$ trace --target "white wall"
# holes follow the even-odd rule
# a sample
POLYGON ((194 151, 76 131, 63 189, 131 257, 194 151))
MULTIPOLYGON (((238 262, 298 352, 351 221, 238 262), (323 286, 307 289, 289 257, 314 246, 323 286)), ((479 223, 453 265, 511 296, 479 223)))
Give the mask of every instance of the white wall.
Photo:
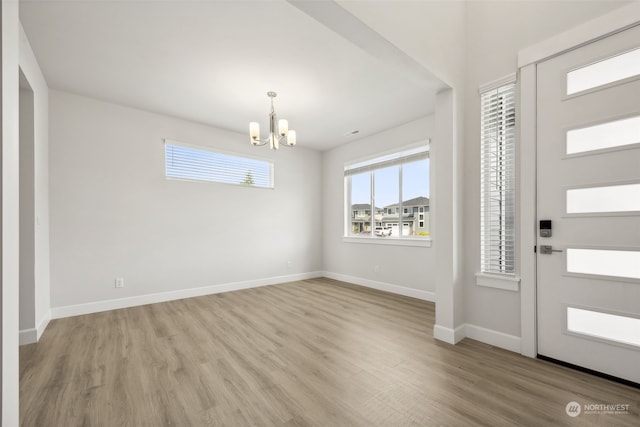
POLYGON ((250 146, 248 136, 57 91, 50 92, 51 274, 51 301, 54 312, 60 307, 240 282, 276 278, 282 281, 321 269, 321 161, 319 153, 299 146, 293 149, 285 147, 276 152, 250 146), (163 137, 229 152, 271 158, 275 161, 275 190, 211 183, 166 180, 164 176, 164 148, 163 137), (124 277, 125 287, 119 290, 114 287, 115 277, 124 277))
POLYGON ((404 0, 386 1, 348 1, 338 0, 339 4, 426 68, 448 85, 456 89, 461 88, 464 81, 464 52, 463 48, 465 37, 464 29, 465 23, 465 1, 408 1, 404 0))
POLYGON ((515 336, 520 336, 520 293, 475 285, 475 274, 480 269, 480 192, 479 177, 480 155, 479 151, 480 125, 479 119, 480 103, 478 90, 480 86, 517 71, 517 52, 522 49, 627 3, 623 2, 581 1, 521 1, 517 2, 503 1, 467 2, 466 64, 465 125, 465 214, 464 218, 465 242, 463 255, 466 290, 466 323, 515 336))
POLYGON ((437 338, 452 343, 462 338, 457 332, 465 319, 463 271, 461 253, 464 245, 462 213, 464 209, 463 166, 463 150, 464 132, 463 123, 465 72, 465 2, 449 1, 429 1, 421 2, 399 1, 361 2, 339 1, 340 5, 360 19, 438 77, 452 89, 439 93, 435 112, 440 118, 432 149, 433 167, 432 195, 434 202, 432 221, 434 244, 436 276, 436 324, 433 331, 437 338), (440 159, 437 164, 435 157, 440 159))
POLYGON ((18 339, 19 317, 18 311, 19 299, 19 180, 19 84, 18 78, 19 46, 18 1, 1 1, 1 22, 0 28, 1 46, 1 69, 0 90, 2 97, 1 111, 0 168, 0 220, 1 260, 0 264, 1 306, 1 347, 0 378, 2 383, 1 394, 1 424, 5 427, 18 426, 19 420, 19 375, 18 339))
MULTIPOLYGON (((21 258, 20 323, 21 343, 36 342, 49 321, 50 310, 49 207, 49 163, 48 140, 49 136, 48 119, 48 99, 49 89, 24 32, 20 27, 20 46, 19 59, 20 69, 30 88, 26 93, 21 89, 21 100, 23 94, 31 98, 30 105, 21 105, 21 114, 24 107, 27 114, 20 117, 20 146, 21 153, 20 165, 28 170, 21 170, 21 202, 22 204, 23 188, 29 192, 30 203, 28 215, 24 217, 21 206, 21 230, 29 230, 30 245, 29 252, 30 259, 26 262, 21 258), (29 283, 33 288, 23 293, 25 283, 29 283), (30 159, 22 158, 23 149, 30 159), (23 273, 29 275, 29 280, 23 280, 23 273), (22 182, 23 176, 30 182, 22 182), (25 132, 29 135, 25 139, 25 132)), ((24 246, 21 241, 21 257, 24 246)))
POLYGON ((34 155, 34 101, 33 92, 21 73, 20 79, 19 104, 19 183, 20 215, 20 235, 19 260, 20 264, 19 281, 19 310, 20 330, 35 329, 35 226, 34 155))
MULTIPOLYGON (((437 1, 417 2, 396 0, 375 2, 338 2, 344 7, 451 86, 454 92, 454 134, 450 149, 442 155, 451 171, 449 175, 437 173, 436 179, 450 179, 452 198, 446 202, 439 219, 434 217, 434 231, 451 236, 451 247, 445 250, 434 246, 438 255, 437 266, 439 273, 437 281, 436 328, 453 335, 451 340, 445 333, 435 335, 452 342, 465 335, 466 324, 505 334, 508 341, 516 345, 520 332, 520 293, 476 286, 474 275, 479 269, 479 96, 477 91, 479 86, 516 71, 516 57, 518 50, 629 2, 601 1, 480 1, 458 2, 437 1)), ((476 338, 485 339, 488 335, 480 336, 475 334, 476 338)))
POLYGON ((348 144, 324 153, 323 160, 323 221, 324 225, 323 254, 324 269, 328 276, 426 299, 433 300, 435 295, 435 257, 433 248, 386 245, 370 243, 353 243, 343 241, 344 229, 344 163, 361 159, 431 138, 433 130, 433 116, 429 116, 372 136, 354 141, 348 144), (376 265, 380 266, 378 272, 373 270, 376 265))

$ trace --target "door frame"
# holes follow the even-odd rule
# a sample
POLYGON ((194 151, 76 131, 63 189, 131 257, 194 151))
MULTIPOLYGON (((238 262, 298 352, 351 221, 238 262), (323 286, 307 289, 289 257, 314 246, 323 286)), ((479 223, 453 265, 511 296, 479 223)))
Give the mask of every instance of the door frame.
POLYGON ((519 118, 519 156, 518 191, 520 200, 518 218, 520 226, 520 241, 518 246, 520 255, 521 297, 521 354, 530 357, 537 357, 536 276, 536 255, 534 251, 537 230, 536 217, 536 192, 537 180, 536 167, 537 139, 536 133, 537 121, 536 72, 538 63, 568 51, 640 24, 640 2, 634 2, 571 29, 518 52, 519 96, 518 110, 519 118))

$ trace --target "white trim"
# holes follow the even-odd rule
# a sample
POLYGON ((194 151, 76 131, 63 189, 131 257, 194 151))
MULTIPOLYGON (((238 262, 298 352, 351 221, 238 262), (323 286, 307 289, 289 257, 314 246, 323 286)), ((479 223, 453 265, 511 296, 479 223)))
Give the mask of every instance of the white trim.
POLYGON ((429 238, 404 238, 382 237, 360 237, 351 236, 347 237, 343 237, 343 242, 348 243, 366 244, 387 245, 405 246, 424 247, 431 247, 433 241, 429 238))
POLYGON ((47 312, 37 327, 38 328, 31 328, 24 330, 19 330, 19 345, 31 344, 38 342, 48 325, 51 319, 51 311, 47 311, 47 312))
POLYGON ((440 325, 434 325, 433 336, 437 339, 452 344, 456 344, 465 338, 469 338, 496 347, 521 354, 521 338, 516 336, 493 330, 471 324, 463 324, 453 329, 447 328, 440 325))
POLYGON ((51 310, 47 310, 47 311, 39 324, 37 328, 37 335, 36 340, 39 341, 42 335, 48 326, 50 322, 51 318, 51 310))
POLYGON ((357 285, 401 295, 432 302, 435 302, 435 292, 421 290, 383 282, 337 273, 325 271, 321 273, 325 277, 357 285))
POLYGON ((521 352, 521 338, 516 336, 485 328, 471 324, 465 324, 465 337, 472 339, 497 347, 514 352, 519 353, 521 352))
MULTIPOLYGON (((521 338, 516 336, 511 335, 470 324, 464 324, 453 329, 438 325, 434 325, 433 335, 437 339, 452 344, 456 344, 466 337, 514 352, 520 352, 521 348, 521 338)), ((435 293, 430 291, 419 290, 377 281, 332 272, 324 271, 321 275, 328 278, 384 291, 427 301, 435 301, 435 293)))
POLYGON ((430 154, 431 144, 431 139, 432 138, 428 137, 415 142, 404 145, 396 147, 365 156, 356 158, 348 161, 344 163, 344 170, 348 170, 351 166, 356 164, 375 160, 376 159, 394 154, 400 152, 426 147, 426 151, 430 154))
POLYGON ((28 328, 30 329, 20 330, 19 333, 19 344, 20 346, 28 344, 36 343, 37 341, 37 332, 36 328, 28 328))
POLYGON ((505 276, 494 274, 484 273, 480 272, 475 274, 476 280, 476 285, 495 288, 500 289, 511 291, 518 291, 519 289, 520 277, 516 275, 512 276, 505 276))
POLYGON ((508 84, 512 84, 517 82, 517 75, 515 72, 508 75, 488 83, 484 84, 479 87, 479 93, 483 93, 489 91, 494 90, 500 87, 508 84))
POLYGON ((142 295, 124 298, 78 304, 51 308, 51 318, 55 319, 100 312, 143 305, 176 300, 220 293, 296 281, 322 277, 322 272, 312 272, 245 281, 172 291, 142 295))
POLYGON ((518 163, 519 167, 518 186, 520 204, 518 213, 519 227, 519 250, 521 282, 520 286, 521 302, 521 354, 530 357, 536 357, 537 353, 536 270, 536 256, 534 249, 536 242, 537 218, 536 195, 536 135, 537 130, 536 65, 532 64, 520 69, 520 97, 519 105, 520 123, 518 163))
POLYGON ((636 1, 634 3, 621 7, 536 44, 521 50, 518 54, 518 68, 539 62, 550 57, 575 48, 603 37, 609 34, 620 31, 640 23, 640 2, 636 1))
POLYGON ((433 334, 434 338, 447 343, 452 344, 456 344, 465 338, 465 324, 459 326, 454 329, 449 328, 435 324, 434 327, 433 334))

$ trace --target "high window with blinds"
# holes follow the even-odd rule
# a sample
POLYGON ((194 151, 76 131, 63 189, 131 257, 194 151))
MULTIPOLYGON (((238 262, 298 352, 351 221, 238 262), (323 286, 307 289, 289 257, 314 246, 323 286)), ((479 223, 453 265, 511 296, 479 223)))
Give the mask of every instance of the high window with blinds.
POLYGON ((273 162, 261 160, 216 152, 205 148, 186 145, 169 140, 165 140, 165 150, 166 178, 214 182, 264 188, 274 188, 273 171, 273 162))
POLYGON ((515 80, 487 90, 481 90, 481 269, 483 273, 515 275, 515 130, 516 121, 515 106, 515 80))
POLYGON ((428 142, 412 148, 406 149, 365 161, 346 164, 344 170, 346 198, 345 221, 345 236, 379 239, 428 239, 430 235, 429 220, 430 205, 429 194, 429 147, 428 142))

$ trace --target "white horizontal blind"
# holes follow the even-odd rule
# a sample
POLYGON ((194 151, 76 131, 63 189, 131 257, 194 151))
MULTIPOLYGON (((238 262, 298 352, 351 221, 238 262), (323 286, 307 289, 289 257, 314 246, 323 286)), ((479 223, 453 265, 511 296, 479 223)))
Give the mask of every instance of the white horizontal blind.
POLYGON ((224 183, 266 188, 273 188, 273 163, 268 161, 254 159, 215 152, 204 148, 198 148, 177 144, 166 140, 165 145, 166 169, 166 177, 170 178, 224 183))
POLYGON ((481 93, 481 271, 487 273, 510 275, 515 274, 515 125, 515 81, 481 93))
POLYGON ((347 165, 345 165, 345 176, 353 175, 385 168, 398 165, 404 164, 429 158, 429 146, 425 145, 420 147, 391 154, 366 161, 347 165))

